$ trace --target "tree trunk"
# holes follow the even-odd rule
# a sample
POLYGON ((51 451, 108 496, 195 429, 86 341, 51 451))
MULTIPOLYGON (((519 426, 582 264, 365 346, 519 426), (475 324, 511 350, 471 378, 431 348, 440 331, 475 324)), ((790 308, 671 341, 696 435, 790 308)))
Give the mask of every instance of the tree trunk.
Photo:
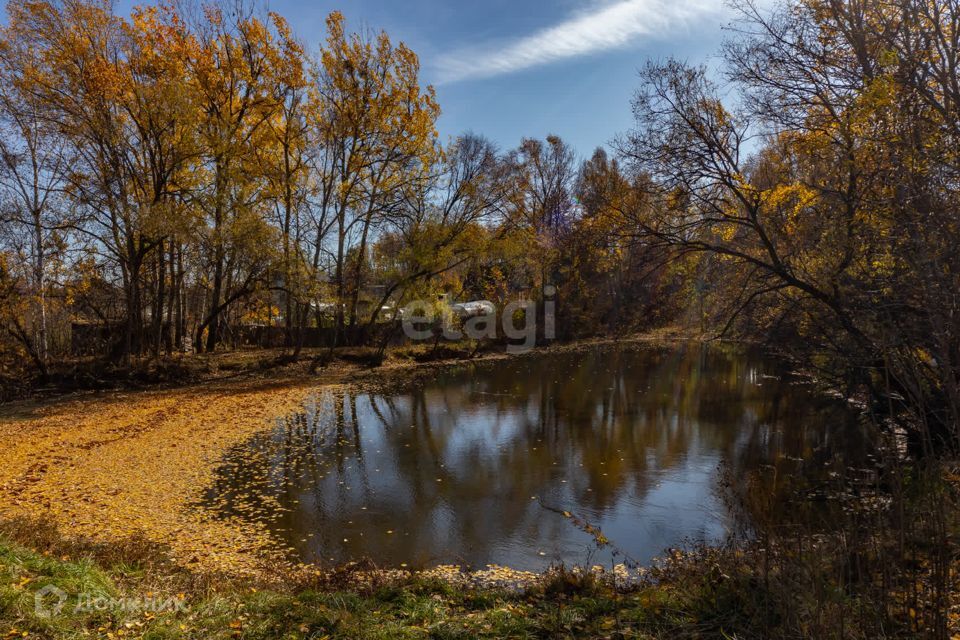
POLYGON ((164 242, 161 240, 156 260, 156 287, 155 298, 152 307, 153 311, 152 324, 152 350, 155 357, 159 356, 162 347, 163 313, 166 294, 166 271, 164 246, 164 242))
MULTIPOLYGON (((208 333, 206 344, 206 351, 211 352, 215 349, 219 339, 218 322, 222 297, 223 279, 223 258, 221 250, 218 248, 214 274, 213 287, 210 306, 212 317, 207 321, 208 333)), ((198 347, 202 333, 203 326, 201 326, 201 333, 198 333, 198 347)))

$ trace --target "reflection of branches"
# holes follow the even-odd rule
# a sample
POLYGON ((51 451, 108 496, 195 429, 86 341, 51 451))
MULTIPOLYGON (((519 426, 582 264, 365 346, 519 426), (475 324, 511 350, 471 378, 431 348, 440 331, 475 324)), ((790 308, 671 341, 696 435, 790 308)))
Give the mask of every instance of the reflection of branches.
POLYGON ((571 512, 544 504, 542 500, 538 497, 538 502, 541 507, 549 511, 559 514, 569 521, 575 527, 591 536, 597 546, 597 549, 610 548, 614 557, 621 556, 624 560, 624 564, 632 568, 641 567, 641 563, 634 559, 605 536, 599 527, 592 525, 586 520, 575 515, 571 512))
POLYGON ((377 417, 380 422, 385 429, 390 429, 390 424, 385 417, 377 404, 375 396, 369 394, 367 397, 369 405, 372 411, 377 417))
POLYGON ((356 396, 352 394, 349 397, 351 421, 354 437, 354 448, 358 460, 362 465, 363 455, 363 451, 361 439, 360 430, 357 414, 356 396))
POLYGON ((421 389, 416 395, 417 400, 414 405, 422 418, 418 421, 415 414, 414 425, 419 425, 422 430, 429 451, 435 465, 442 466, 441 453, 434 437, 429 410, 426 400, 426 395, 421 389))

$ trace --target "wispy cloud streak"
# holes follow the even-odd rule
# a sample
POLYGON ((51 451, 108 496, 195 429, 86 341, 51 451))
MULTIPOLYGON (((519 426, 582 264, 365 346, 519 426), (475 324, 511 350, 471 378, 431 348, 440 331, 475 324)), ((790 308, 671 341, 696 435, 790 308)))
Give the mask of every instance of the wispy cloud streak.
POLYGON ((560 60, 628 46, 642 37, 664 38, 694 23, 717 17, 722 5, 721 0, 621 0, 573 16, 565 21, 509 43, 470 48, 456 51, 441 57, 438 64, 439 80, 444 83, 474 78, 489 77, 513 72, 560 60))

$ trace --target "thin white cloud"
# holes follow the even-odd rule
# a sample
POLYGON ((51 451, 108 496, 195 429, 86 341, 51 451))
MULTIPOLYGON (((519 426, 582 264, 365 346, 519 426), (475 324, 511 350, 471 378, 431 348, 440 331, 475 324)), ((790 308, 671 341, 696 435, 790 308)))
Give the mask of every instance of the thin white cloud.
POLYGON ((706 19, 716 18, 723 4, 720 0, 618 0, 618 1, 577 14, 557 24, 511 42, 464 49, 441 56, 438 64, 439 80, 443 83, 475 78, 489 77, 513 72, 560 60, 629 46, 642 37, 662 38, 706 19))

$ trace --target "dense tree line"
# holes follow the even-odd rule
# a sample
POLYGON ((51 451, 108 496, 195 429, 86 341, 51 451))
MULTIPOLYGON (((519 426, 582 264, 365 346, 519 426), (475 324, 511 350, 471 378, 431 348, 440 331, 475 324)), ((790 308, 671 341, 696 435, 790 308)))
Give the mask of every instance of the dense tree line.
POLYGON ((530 294, 558 276, 560 249, 584 214, 573 203, 580 173, 573 151, 557 138, 524 141, 516 151, 501 153, 489 141, 471 134, 442 144, 434 126, 440 110, 431 87, 421 87, 416 54, 383 33, 347 34, 340 13, 330 14, 326 42, 314 53, 295 40, 282 16, 249 10, 242 5, 144 6, 121 18, 100 0, 67 0, 9 4, 0 44, 0 116, 3 120, 2 219, 4 318, 8 349, 25 353, 41 373, 66 353, 70 321, 79 319, 108 326, 119 339, 106 356, 119 359, 178 350, 190 342, 196 351, 213 350, 228 340, 229 327, 244 323, 283 323, 294 348, 300 328, 326 322, 335 328, 334 344, 363 340, 364 331, 411 297, 446 291, 456 296, 504 298, 530 294))

